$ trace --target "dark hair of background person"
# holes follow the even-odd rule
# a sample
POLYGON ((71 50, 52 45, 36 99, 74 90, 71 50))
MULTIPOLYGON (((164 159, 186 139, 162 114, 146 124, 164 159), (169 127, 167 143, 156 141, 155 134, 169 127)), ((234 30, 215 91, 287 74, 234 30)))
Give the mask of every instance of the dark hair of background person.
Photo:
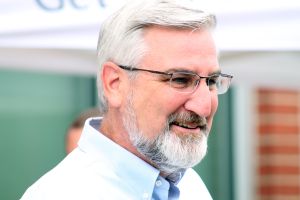
POLYGON ((74 120, 70 125, 66 133, 65 138, 65 150, 67 154, 68 154, 74 150, 77 146, 77 143, 81 135, 82 130, 84 126, 85 122, 88 118, 95 117, 100 117, 102 114, 100 110, 101 109, 94 107, 96 108, 91 108, 80 113, 74 120))

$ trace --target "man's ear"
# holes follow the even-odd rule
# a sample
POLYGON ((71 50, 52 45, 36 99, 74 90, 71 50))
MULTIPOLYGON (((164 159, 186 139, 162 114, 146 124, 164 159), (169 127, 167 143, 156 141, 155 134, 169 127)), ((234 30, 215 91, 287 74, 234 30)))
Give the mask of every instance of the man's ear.
POLYGON ((102 67, 102 75, 101 73, 104 94, 108 102, 108 105, 114 107, 119 107, 121 104, 123 99, 123 95, 124 91, 122 91, 122 82, 124 77, 122 75, 122 69, 120 68, 115 64, 111 62, 105 62, 102 67))

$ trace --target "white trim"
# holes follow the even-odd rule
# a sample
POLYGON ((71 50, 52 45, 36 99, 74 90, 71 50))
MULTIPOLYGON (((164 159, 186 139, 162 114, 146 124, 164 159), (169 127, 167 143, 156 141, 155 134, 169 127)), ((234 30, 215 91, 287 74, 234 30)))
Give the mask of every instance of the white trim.
POLYGON ((2 49, 0 47, 0 69, 10 69, 19 70, 34 71, 56 73, 79 75, 89 75, 96 76, 97 70, 96 51, 86 50, 74 50, 52 49, 12 49, 14 48, 2 49))
POLYGON ((234 146, 234 180, 235 186, 234 191, 235 199, 241 200, 251 200, 255 199, 255 180, 256 174, 255 143, 256 139, 255 126, 254 118, 255 114, 253 112, 255 109, 253 93, 252 87, 246 86, 245 85, 241 86, 235 87, 234 92, 234 97, 233 101, 235 102, 233 118, 234 118, 234 142, 233 140, 234 146))
POLYGON ((242 51, 232 52, 228 51, 221 54, 220 61, 222 72, 227 73, 234 75, 232 83, 234 85, 248 85, 254 87, 262 87, 287 88, 287 89, 291 88, 300 89, 300 70, 299 66, 300 60, 300 51, 242 51))

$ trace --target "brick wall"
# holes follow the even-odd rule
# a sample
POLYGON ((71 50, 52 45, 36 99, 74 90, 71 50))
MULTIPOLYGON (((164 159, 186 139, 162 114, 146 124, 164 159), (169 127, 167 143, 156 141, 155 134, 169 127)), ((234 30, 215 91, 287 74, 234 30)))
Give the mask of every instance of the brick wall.
POLYGON ((257 92, 257 122, 258 142, 257 151, 258 155, 257 170, 257 200, 300 200, 300 91, 268 89, 259 89, 257 92))

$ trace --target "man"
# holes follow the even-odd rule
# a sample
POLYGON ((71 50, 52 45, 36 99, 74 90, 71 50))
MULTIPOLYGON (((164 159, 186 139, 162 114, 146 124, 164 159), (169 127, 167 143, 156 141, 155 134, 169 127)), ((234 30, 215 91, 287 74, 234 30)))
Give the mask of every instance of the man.
POLYGON ((212 31, 215 25, 215 17, 207 13, 174 0, 137 0, 127 4, 103 23, 99 36, 98 51, 99 70, 98 77, 98 89, 101 106, 104 110, 104 118, 87 120, 78 147, 67 158, 28 189, 22 199, 112 199, 117 200, 154 199, 211 199, 210 195, 200 178, 191 168, 202 160, 206 153, 207 139, 218 104, 218 95, 227 92, 232 76, 221 73, 217 58, 217 52, 212 35, 212 31))
POLYGON ((84 125, 85 121, 89 118, 94 117, 100 117, 101 115, 99 108, 91 108, 89 109, 84 111, 78 116, 77 116, 68 129, 65 138, 65 149, 67 154, 71 153, 77 146, 78 141, 81 135, 84 125))

